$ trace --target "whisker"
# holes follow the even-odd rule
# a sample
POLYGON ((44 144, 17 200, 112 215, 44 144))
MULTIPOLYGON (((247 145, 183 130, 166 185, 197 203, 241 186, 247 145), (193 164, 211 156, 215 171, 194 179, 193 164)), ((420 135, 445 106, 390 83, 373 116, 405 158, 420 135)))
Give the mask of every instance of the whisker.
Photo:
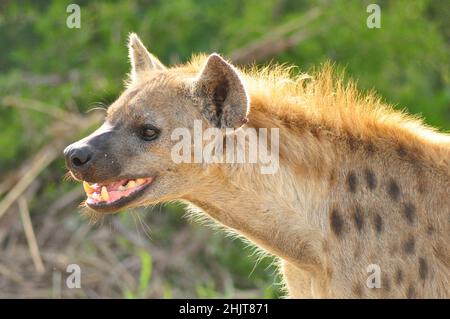
POLYGON ((134 222, 136 230, 138 235, 139 241, 142 241, 141 234, 138 227, 135 214, 134 215, 134 211, 131 210, 130 212, 134 222))
POLYGON ((137 216, 140 223, 145 234, 150 241, 151 241, 151 237, 150 232, 151 232, 150 227, 145 223, 145 219, 144 221, 139 214, 138 212, 137 215, 137 216))
MULTIPOLYGON (((250 273, 249 272, 248 278, 250 278, 253 273, 264 258, 266 256, 259 254, 261 255, 258 255, 257 259, 250 273)), ((252 256, 254 254, 253 252, 252 256)))
POLYGON ((93 107, 86 111, 86 113, 89 113, 96 110, 101 110, 107 112, 107 108, 103 107, 93 107))
POLYGON ((74 179, 71 173, 69 172, 71 171, 69 171, 65 173, 62 178, 63 181, 76 181, 76 179, 74 179))

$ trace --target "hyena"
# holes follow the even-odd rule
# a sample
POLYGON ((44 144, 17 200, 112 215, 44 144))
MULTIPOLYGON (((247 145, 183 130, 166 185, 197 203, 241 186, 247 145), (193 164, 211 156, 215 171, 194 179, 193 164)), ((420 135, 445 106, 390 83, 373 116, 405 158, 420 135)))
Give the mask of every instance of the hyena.
POLYGON ((176 200, 185 202, 220 225, 245 238, 264 251, 277 256, 289 296, 295 298, 449 298, 450 292, 450 136, 427 127, 418 119, 395 110, 381 102, 374 94, 359 94, 352 82, 344 84, 339 76, 333 74, 331 66, 325 66, 309 76, 303 75, 292 76, 289 68, 277 66, 239 70, 217 54, 195 57, 187 64, 168 68, 149 52, 134 33, 129 39, 129 56, 132 66, 126 89, 108 109, 104 124, 92 134, 66 148, 64 152, 67 165, 75 179, 83 182, 87 197, 86 206, 99 214, 114 212, 120 209, 176 200), (170 152, 175 142, 170 133, 181 127, 191 129, 195 120, 200 120, 204 127, 234 128, 232 135, 244 134, 251 128, 279 128, 279 169, 273 174, 261 174, 260 163, 174 163, 170 152), (374 264, 379 274, 370 272, 374 264), (373 275, 375 279, 371 286, 369 277, 373 275))

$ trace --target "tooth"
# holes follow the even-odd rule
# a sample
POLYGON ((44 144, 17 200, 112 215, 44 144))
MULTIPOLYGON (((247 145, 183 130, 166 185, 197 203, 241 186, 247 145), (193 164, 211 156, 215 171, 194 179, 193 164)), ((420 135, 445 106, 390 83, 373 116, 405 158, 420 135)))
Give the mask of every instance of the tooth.
POLYGON ((133 180, 129 181, 127 184, 127 188, 132 188, 136 186, 136 182, 133 180))
POLYGON ((101 197, 104 199, 102 200, 109 201, 109 194, 106 187, 104 185, 101 190, 101 197))
POLYGON ((140 185, 144 184, 146 180, 143 178, 138 178, 136 181, 137 184, 140 185))
POLYGON ((101 198, 100 194, 96 193, 94 193, 90 195, 91 198, 95 200, 101 200, 101 198))
POLYGON ((121 184, 118 188, 119 191, 123 191, 126 190, 126 187, 122 185, 121 184))
POLYGON ((88 182, 84 181, 83 182, 83 187, 86 193, 89 195, 93 193, 94 193, 94 189, 92 188, 88 182))

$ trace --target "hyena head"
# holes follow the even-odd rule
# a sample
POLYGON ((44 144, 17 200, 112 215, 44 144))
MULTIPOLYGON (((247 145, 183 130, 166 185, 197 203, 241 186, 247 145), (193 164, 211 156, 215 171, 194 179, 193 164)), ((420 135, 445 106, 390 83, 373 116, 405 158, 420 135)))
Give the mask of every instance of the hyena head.
POLYGON ((202 120, 202 127, 237 128, 241 126, 249 111, 249 100, 244 85, 235 68, 216 54, 209 55, 200 71, 186 66, 167 68, 147 50, 135 34, 131 34, 129 42, 129 55, 131 62, 131 70, 129 84, 123 93, 108 109, 104 124, 90 135, 68 146, 64 151, 66 165, 75 179, 82 181, 87 195, 86 205, 93 210, 101 212, 113 212, 125 207, 132 207, 176 199, 191 191, 203 172, 201 164, 176 164, 172 158, 172 147, 176 142, 171 137, 172 132, 178 128, 193 130, 195 120, 202 120))

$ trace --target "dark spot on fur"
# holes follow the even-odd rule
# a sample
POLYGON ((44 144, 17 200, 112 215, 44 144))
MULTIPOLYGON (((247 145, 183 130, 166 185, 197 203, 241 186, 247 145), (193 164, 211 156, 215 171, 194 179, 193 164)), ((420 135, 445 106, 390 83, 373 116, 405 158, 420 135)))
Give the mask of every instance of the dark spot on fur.
POLYGON ((317 139, 320 139, 320 133, 321 131, 319 127, 315 126, 313 127, 311 127, 310 130, 311 134, 317 139))
POLYGON ((357 178, 355 172, 351 171, 348 175, 347 177, 347 181, 348 187, 350 192, 354 193, 356 192, 357 182, 357 178))
POLYGON ((420 180, 418 183, 418 192, 421 194, 425 194, 426 192, 427 184, 426 186, 426 181, 424 180, 420 180))
POLYGON ((382 287, 380 287, 386 291, 390 291, 391 289, 391 282, 389 276, 386 274, 384 274, 382 281, 382 287))
POLYGON ((322 243, 322 246, 323 252, 328 253, 330 251, 329 242, 328 240, 324 240, 322 243))
POLYGON ((359 144, 357 140, 353 138, 348 138, 347 143, 348 141, 349 148, 351 151, 355 151, 357 149, 358 145, 359 144))
POLYGON ((366 182, 368 187, 370 190, 374 190, 376 188, 377 182, 376 177, 372 170, 368 169, 365 169, 364 173, 366 182))
POLYGON ((331 279, 333 275, 333 271, 332 268, 328 267, 327 266, 326 271, 327 275, 329 279, 331 279))
POLYGON ((409 238, 409 239, 404 242, 403 246, 403 250, 408 254, 414 254, 415 250, 415 239, 412 237, 409 238))
POLYGON ((407 290, 407 293, 406 294, 408 299, 415 299, 416 297, 416 292, 414 287, 411 283, 407 290))
POLYGON ((344 222, 338 210, 334 209, 331 213, 330 218, 330 223, 332 231, 334 232, 336 236, 340 237, 342 235, 344 224, 344 222))
POLYGON ((416 186, 419 193, 419 194, 423 194, 426 192, 427 188, 427 182, 425 176, 424 170, 423 170, 422 166, 418 165, 414 165, 413 167, 416 177, 416 186))
POLYGON ((424 280, 425 280, 428 274, 428 266, 426 260, 422 257, 420 257, 419 260, 419 274, 421 279, 424 280))
POLYGON ((364 217, 359 207, 356 207, 353 216, 353 218, 355 226, 360 233, 364 227, 364 217))
POLYGON ((388 193, 392 200, 396 201, 399 199, 400 195, 400 189, 398 185, 395 181, 391 179, 388 186, 388 193))
POLYGON ((379 234, 382 232, 383 228, 383 222, 382 217, 378 214, 376 214, 373 219, 375 231, 379 234))
POLYGON ((357 259, 361 256, 361 246, 359 241, 356 245, 357 245, 354 250, 353 252, 353 256, 356 260, 357 259))
POLYGON ((369 142, 369 144, 368 142, 365 148, 368 155, 368 156, 372 157, 375 153, 375 148, 373 144, 369 142))
POLYGON ((398 245, 397 243, 393 243, 389 248, 389 252, 390 256, 393 256, 397 254, 398 252, 398 245))
POLYGON ((329 180, 330 186, 334 186, 336 184, 337 180, 337 174, 335 169, 333 169, 330 171, 329 180))
POLYGON ((399 268, 398 268, 396 273, 395 280, 397 284, 398 284, 402 283, 403 279, 403 273, 401 269, 399 268))
POLYGON ((411 203, 406 203, 403 208, 403 212, 404 216, 409 224, 413 224, 415 219, 416 211, 415 205, 411 203))
POLYGON ((400 146, 397 148, 397 152, 400 157, 405 157, 407 154, 406 149, 402 146, 400 146))
POLYGON ((426 230, 428 235, 432 235, 434 232, 434 227, 432 225, 428 225, 427 230, 426 230))
POLYGON ((357 298, 361 298, 363 294, 363 291, 360 283, 354 283, 352 287, 352 292, 357 298))

